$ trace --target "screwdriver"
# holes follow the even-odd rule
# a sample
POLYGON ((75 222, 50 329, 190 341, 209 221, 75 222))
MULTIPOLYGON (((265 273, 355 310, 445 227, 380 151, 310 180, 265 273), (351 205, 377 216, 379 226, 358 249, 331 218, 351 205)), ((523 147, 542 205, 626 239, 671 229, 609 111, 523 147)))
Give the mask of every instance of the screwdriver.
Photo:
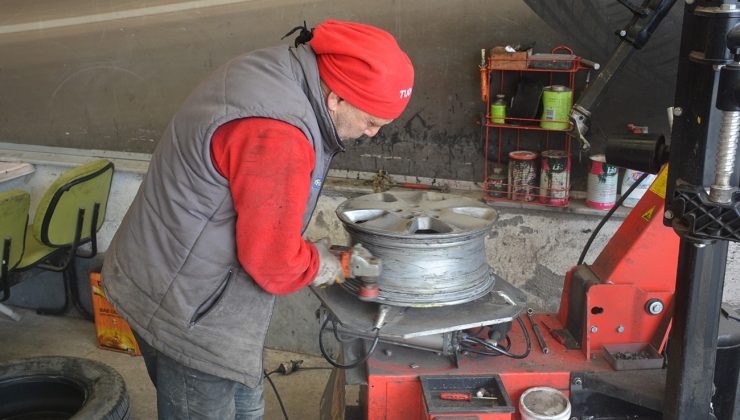
POLYGON ((439 396, 440 399, 445 400, 468 401, 475 399, 492 400, 497 400, 497 397, 483 396, 475 396, 470 394, 457 392, 450 392, 446 393, 441 393, 439 396))

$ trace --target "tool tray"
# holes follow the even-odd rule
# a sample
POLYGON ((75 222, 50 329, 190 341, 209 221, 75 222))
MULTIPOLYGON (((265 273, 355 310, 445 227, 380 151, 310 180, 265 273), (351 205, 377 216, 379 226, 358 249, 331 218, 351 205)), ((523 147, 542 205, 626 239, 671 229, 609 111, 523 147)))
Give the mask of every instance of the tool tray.
POLYGON ((476 376, 463 376, 442 375, 438 376, 420 376, 421 385, 428 414, 471 413, 514 413, 515 409, 498 375, 476 376), (482 400, 474 399, 469 401, 461 400, 440 400, 440 393, 458 392, 475 395, 476 391, 482 388, 485 389, 490 396, 498 398, 494 400, 482 400))

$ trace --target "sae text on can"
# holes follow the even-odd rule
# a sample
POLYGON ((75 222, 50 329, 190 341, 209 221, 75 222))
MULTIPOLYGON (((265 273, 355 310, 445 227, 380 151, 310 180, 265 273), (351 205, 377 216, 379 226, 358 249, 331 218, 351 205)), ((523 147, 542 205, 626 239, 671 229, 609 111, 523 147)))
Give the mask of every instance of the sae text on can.
POLYGON ((540 174, 540 202, 544 204, 549 204, 555 206, 564 206, 568 204, 569 192, 570 170, 570 159, 566 151, 560 150, 548 150, 542 152, 540 165, 541 169, 540 174))
POLYGON ((536 197, 538 168, 537 167, 537 153, 530 151, 513 151, 509 153, 509 169, 508 173, 509 185, 509 198, 516 201, 525 201, 529 202, 534 201, 536 197))
POLYGON ((618 174, 618 168, 613 165, 607 164, 603 154, 590 156, 591 162, 591 168, 588 175, 587 186, 587 194, 586 205, 592 208, 599 209, 609 209, 613 207, 616 201, 618 174))

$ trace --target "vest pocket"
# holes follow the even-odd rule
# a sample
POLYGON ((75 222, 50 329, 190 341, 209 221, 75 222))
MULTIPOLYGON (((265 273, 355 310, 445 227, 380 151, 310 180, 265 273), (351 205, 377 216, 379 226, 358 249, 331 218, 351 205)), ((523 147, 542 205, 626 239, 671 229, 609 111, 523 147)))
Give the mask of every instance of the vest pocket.
POLYGON ((189 322, 190 327, 192 327, 196 324, 214 308, 215 308, 223 297, 230 279, 233 273, 233 269, 229 268, 228 272, 215 291, 202 303, 198 307, 195 311, 189 322))

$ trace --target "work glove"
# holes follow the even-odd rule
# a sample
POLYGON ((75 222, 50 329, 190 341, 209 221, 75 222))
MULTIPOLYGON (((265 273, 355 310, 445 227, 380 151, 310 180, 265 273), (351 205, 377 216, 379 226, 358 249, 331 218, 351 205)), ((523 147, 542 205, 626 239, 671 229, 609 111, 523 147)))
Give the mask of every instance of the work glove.
POLYGON ((344 281, 344 275, 340 260, 329 250, 329 238, 324 238, 314 243, 319 255, 319 267, 315 279, 311 282, 311 286, 317 287, 322 286, 328 286, 336 283, 340 283, 344 281))

